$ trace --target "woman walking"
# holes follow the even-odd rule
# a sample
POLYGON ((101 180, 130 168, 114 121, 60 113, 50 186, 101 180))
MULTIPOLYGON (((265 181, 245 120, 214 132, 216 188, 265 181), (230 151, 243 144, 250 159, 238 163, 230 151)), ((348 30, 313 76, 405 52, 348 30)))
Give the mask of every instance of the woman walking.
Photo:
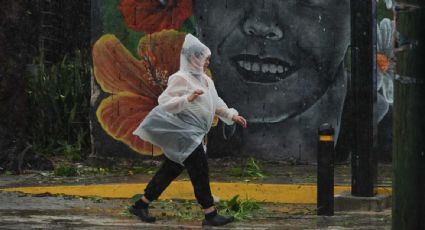
POLYGON ((211 127, 214 115, 218 116, 223 122, 230 125, 235 122, 246 129, 247 123, 244 117, 238 115, 236 110, 228 107, 218 95, 213 82, 205 73, 211 53, 209 49, 195 37, 189 34, 185 38, 180 57, 180 70, 169 77, 167 87, 158 99, 159 105, 153 109, 133 133, 142 139, 160 147, 164 153, 165 159, 161 167, 156 173, 148 184, 141 199, 131 206, 129 211, 145 222, 154 222, 155 218, 149 215, 148 207, 150 202, 157 199, 172 181, 186 168, 194 188, 195 197, 204 210, 205 218, 201 224, 206 225, 218 226, 233 222, 233 217, 220 216, 215 209, 210 187, 207 158, 205 153, 206 149, 202 141, 211 127))

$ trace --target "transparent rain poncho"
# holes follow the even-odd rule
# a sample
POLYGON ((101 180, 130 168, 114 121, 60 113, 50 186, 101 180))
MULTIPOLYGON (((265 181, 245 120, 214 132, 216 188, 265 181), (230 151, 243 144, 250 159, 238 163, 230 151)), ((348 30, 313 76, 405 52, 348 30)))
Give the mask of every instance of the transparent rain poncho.
POLYGON ((204 65, 207 59, 211 54, 210 50, 195 37, 189 34, 185 38, 180 57, 180 70, 169 77, 167 87, 158 99, 159 105, 152 110, 133 133, 142 139, 151 143, 161 148, 164 153, 169 159, 181 164, 194 151, 197 146, 201 144, 203 138, 208 132, 211 127, 215 113, 223 122, 229 125, 233 124, 232 117, 239 114, 234 108, 229 109, 222 99, 218 95, 213 82, 204 72, 204 65), (190 103, 187 98, 197 89, 203 90, 203 94, 199 96, 190 103))

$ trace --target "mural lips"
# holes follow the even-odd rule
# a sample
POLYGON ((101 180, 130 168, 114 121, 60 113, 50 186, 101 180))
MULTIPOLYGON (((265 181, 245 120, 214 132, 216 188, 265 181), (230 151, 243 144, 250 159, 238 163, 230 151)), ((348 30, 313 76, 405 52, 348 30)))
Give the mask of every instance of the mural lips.
POLYGON ((234 66, 242 77, 245 80, 249 82, 266 83, 274 83, 282 80, 286 78, 295 72, 300 68, 280 59, 270 57, 262 58, 257 55, 242 54, 233 57, 231 59, 234 66))

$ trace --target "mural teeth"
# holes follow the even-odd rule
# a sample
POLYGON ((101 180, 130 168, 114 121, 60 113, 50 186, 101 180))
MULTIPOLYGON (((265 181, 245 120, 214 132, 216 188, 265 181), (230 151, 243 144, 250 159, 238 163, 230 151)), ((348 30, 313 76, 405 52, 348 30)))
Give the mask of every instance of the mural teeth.
POLYGON ((256 72, 260 70, 260 66, 259 63, 253 63, 251 67, 251 70, 256 72))
POLYGON ((236 63, 242 68, 248 71, 251 71, 256 73, 273 74, 285 74, 290 72, 290 68, 289 66, 281 65, 273 63, 249 62, 251 61, 242 60, 238 60, 236 63))
POLYGON ((279 65, 278 67, 277 65, 277 72, 279 73, 283 73, 284 71, 283 66, 279 65))
POLYGON ((251 63, 249 62, 245 62, 244 64, 244 68, 247 70, 251 70, 251 63))
POLYGON ((274 64, 270 64, 269 69, 270 72, 274 74, 275 72, 276 74, 277 68, 275 64, 274 64))
POLYGON ((261 69, 263 73, 270 71, 269 70, 269 65, 267 64, 262 64, 261 69))

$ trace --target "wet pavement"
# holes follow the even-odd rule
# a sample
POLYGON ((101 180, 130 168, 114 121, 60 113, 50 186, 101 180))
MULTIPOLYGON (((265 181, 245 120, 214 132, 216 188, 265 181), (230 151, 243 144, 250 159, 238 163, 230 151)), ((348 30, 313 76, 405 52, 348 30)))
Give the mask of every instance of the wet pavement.
MULTIPOLYGON (((153 203, 152 213, 159 219, 155 224, 146 224, 141 222, 126 211, 130 201, 121 199, 82 198, 76 197, 28 196, 20 193, 0 192, 0 229, 132 229, 201 229, 202 214, 195 203, 184 201, 158 201, 153 203)), ((368 229, 372 230, 390 229, 391 221, 391 210, 386 210, 379 212, 338 212, 332 217, 315 216, 315 206, 309 205, 299 205, 259 203, 260 209, 252 214, 252 217, 238 221, 227 226, 213 229, 336 229, 368 229)))
MULTIPOLYGON (((0 192, 0 229, 169 229, 200 229, 203 216, 199 207, 194 201, 181 201, 177 200, 154 201, 152 211, 158 220, 155 224, 145 224, 129 214, 127 209, 131 202, 129 199, 106 199, 99 197, 93 197, 87 198, 45 194, 35 195, 29 195, 11 192, 0 192)), ((391 210, 387 209, 381 212, 337 212, 331 217, 316 216, 316 205, 267 203, 258 202, 260 209, 253 212, 247 217, 225 227, 213 229, 345 229, 368 229, 372 230, 391 229, 391 210)), ((21 175, 0 174, 0 188, 23 186, 74 185, 80 185, 114 183, 133 183, 148 182, 159 163, 153 161, 146 165, 130 166, 118 166, 101 170, 96 168, 95 173, 91 173, 92 168, 86 165, 76 165, 79 170, 79 175, 72 177, 65 177, 57 176, 52 172, 29 171, 21 175)), ((261 162, 262 173, 265 177, 241 173, 246 166, 245 162, 218 160, 210 160, 211 181, 258 183, 310 184, 316 182, 316 167, 312 165, 297 165, 275 162, 261 162)), ((335 184, 350 184, 350 167, 346 164, 336 165, 335 174, 335 184)), ((391 186, 391 165, 381 164, 379 167, 378 186, 391 186)), ((182 180, 188 180, 187 174, 183 174, 177 179, 182 180)))

